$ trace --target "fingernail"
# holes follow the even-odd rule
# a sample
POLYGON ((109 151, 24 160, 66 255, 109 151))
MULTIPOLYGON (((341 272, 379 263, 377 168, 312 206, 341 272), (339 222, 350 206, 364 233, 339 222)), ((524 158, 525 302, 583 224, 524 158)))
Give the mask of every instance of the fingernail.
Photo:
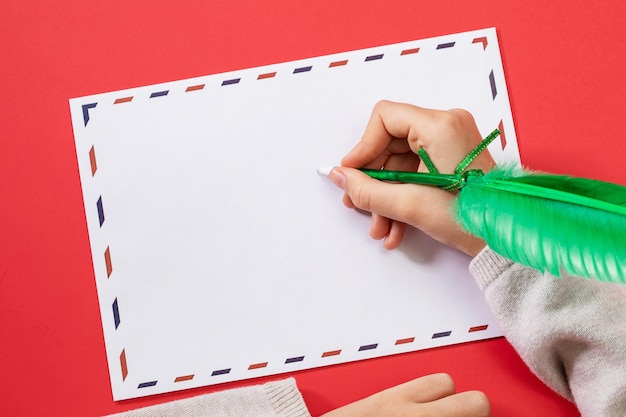
POLYGON ((328 173, 328 177, 330 181, 338 187, 342 189, 345 189, 345 183, 346 179, 345 175, 340 169, 334 168, 328 173))
POLYGON ((317 169, 318 174, 325 176, 328 176, 330 172, 334 167, 335 166, 328 166, 326 167, 321 167, 317 169))

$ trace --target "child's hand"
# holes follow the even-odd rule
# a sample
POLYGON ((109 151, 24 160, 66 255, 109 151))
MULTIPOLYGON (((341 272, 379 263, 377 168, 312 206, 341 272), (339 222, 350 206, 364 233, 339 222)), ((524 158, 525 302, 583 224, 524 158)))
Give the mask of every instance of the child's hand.
POLYGON ((482 392, 474 391, 455 393, 454 381, 446 374, 433 374, 416 379, 377 393, 371 396, 324 414, 322 417, 414 417, 425 416, 452 417, 486 417, 490 415, 490 407, 488 399, 482 392))
MULTIPOLYGON (((357 208, 372 212, 370 235, 375 239, 384 239, 384 248, 395 249, 400 245, 407 224, 422 230, 440 242, 474 256, 486 245, 482 240, 463 232, 452 216, 450 205, 455 193, 441 190, 435 187, 410 184, 391 184, 372 179, 354 168, 368 168, 428 172, 424 163, 420 163, 417 151, 423 147, 441 173, 452 173, 459 163, 482 139, 471 114, 459 109, 444 111, 426 109, 407 104, 382 101, 375 106, 372 115, 361 140, 342 160, 342 167, 334 168, 329 175, 329 179, 345 191, 344 204, 351 208, 357 208)), ((468 168, 489 171, 495 164, 489 153, 485 149, 468 168)))

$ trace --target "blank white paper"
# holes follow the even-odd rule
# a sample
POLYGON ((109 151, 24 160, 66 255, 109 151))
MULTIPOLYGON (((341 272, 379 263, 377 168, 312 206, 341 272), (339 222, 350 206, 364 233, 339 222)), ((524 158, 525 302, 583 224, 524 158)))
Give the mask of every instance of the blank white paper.
POLYGON ((470 258, 440 245, 417 231, 411 231, 399 250, 387 251, 369 237, 369 217, 341 205, 341 191, 316 172, 318 167, 335 164, 359 140, 375 102, 384 99, 443 109, 461 106, 473 113, 483 137, 498 127, 505 133, 488 148, 497 161, 520 161, 495 28, 366 49, 72 99, 70 103, 88 229, 114 399, 124 399, 333 364, 500 336, 501 332, 467 269, 470 258))

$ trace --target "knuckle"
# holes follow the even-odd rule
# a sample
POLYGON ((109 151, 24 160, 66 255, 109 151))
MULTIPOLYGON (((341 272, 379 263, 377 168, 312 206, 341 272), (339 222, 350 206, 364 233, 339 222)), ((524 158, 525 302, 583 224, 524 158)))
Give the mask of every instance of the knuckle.
POLYGON ((389 100, 385 100, 383 99, 378 101, 377 101, 374 106, 375 111, 376 110, 380 110, 380 108, 388 106, 391 102, 389 100))
POLYGON ((439 124, 440 128, 451 133, 455 133, 463 131, 469 126, 473 126, 475 123, 473 116, 469 111, 459 108, 454 108, 446 111, 441 111, 437 113, 437 123, 439 124))
POLYGON ((473 116, 470 112, 465 109, 459 108, 455 108, 448 110, 449 111, 447 112, 453 115, 457 118, 457 120, 465 122, 474 120, 473 116))
POLYGON ((438 113, 438 121, 441 127, 448 130, 455 131, 463 125, 464 117, 457 108, 452 110, 444 111, 438 113))

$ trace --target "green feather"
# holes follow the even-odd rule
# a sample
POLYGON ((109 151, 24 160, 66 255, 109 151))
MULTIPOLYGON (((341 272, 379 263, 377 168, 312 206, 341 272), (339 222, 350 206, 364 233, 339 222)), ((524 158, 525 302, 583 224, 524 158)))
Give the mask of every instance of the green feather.
POLYGON ((568 274, 607 282, 626 283, 626 187, 609 183, 588 179, 526 171, 513 165, 496 167, 485 175, 479 170, 467 170, 472 161, 501 133, 496 128, 472 150, 457 166, 452 174, 440 174, 424 149, 418 150, 418 154, 429 170, 429 173, 363 169, 367 175, 385 181, 403 182, 435 186, 451 191, 460 190, 455 205, 455 215, 462 226, 470 233, 485 240, 490 248, 501 255, 521 264, 559 276, 564 272, 568 274))
POLYGON ((516 262, 559 276, 564 272, 570 275, 596 279, 601 281, 626 283, 626 187, 589 179, 529 172, 510 166, 496 168, 482 176, 468 176, 458 196, 456 207, 457 218, 465 229, 476 236, 483 238, 492 250, 516 262))

